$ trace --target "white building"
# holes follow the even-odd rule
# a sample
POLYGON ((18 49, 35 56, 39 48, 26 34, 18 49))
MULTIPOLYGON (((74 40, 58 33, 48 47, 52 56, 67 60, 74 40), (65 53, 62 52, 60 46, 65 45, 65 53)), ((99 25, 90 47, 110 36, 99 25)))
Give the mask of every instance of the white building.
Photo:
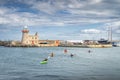
POLYGON ((25 28, 22 30, 22 38, 21 43, 24 45, 38 45, 39 37, 37 32, 36 31, 35 35, 29 35, 29 31, 27 27, 23 27, 25 28))

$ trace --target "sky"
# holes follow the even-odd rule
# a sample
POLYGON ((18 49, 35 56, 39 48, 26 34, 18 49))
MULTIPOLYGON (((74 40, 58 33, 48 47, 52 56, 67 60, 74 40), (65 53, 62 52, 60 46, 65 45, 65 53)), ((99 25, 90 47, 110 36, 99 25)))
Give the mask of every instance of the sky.
POLYGON ((33 35, 37 32, 38 32, 40 41, 41 40, 45 39, 58 40, 98 40, 102 38, 107 39, 108 39, 108 33, 110 30, 110 26, 112 29, 112 39, 115 40, 120 40, 120 0, 0 0, 0 40, 21 40, 22 34, 21 30, 25 27, 23 26, 28 26, 29 32, 32 36, 33 35))

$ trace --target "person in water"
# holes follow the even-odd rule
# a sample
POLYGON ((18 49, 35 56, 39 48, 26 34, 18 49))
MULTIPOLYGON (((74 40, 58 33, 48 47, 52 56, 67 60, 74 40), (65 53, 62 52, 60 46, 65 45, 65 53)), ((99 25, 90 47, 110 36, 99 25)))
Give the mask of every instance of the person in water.
POLYGON ((72 54, 69 56, 73 57, 75 55, 72 54))
POLYGON ((88 53, 92 52, 90 51, 92 50, 88 50, 88 53))
POLYGON ((54 53, 51 53, 50 57, 53 57, 54 55, 54 53))
POLYGON ((64 53, 67 53, 67 49, 66 50, 65 48, 64 53))

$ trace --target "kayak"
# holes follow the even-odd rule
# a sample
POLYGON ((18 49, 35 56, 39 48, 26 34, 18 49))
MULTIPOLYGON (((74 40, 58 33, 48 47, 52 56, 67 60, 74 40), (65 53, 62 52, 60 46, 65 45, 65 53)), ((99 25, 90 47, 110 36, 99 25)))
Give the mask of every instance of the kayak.
POLYGON ((47 64, 48 61, 41 61, 40 64, 47 64))

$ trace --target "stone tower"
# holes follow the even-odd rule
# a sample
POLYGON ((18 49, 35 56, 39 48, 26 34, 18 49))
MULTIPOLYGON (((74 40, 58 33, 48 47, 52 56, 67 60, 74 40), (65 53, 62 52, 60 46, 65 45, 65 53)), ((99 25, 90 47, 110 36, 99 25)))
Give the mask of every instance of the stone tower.
POLYGON ((29 44, 28 37, 29 30, 28 30, 27 26, 25 26, 22 31, 22 38, 21 43, 25 45, 28 44, 29 44))

